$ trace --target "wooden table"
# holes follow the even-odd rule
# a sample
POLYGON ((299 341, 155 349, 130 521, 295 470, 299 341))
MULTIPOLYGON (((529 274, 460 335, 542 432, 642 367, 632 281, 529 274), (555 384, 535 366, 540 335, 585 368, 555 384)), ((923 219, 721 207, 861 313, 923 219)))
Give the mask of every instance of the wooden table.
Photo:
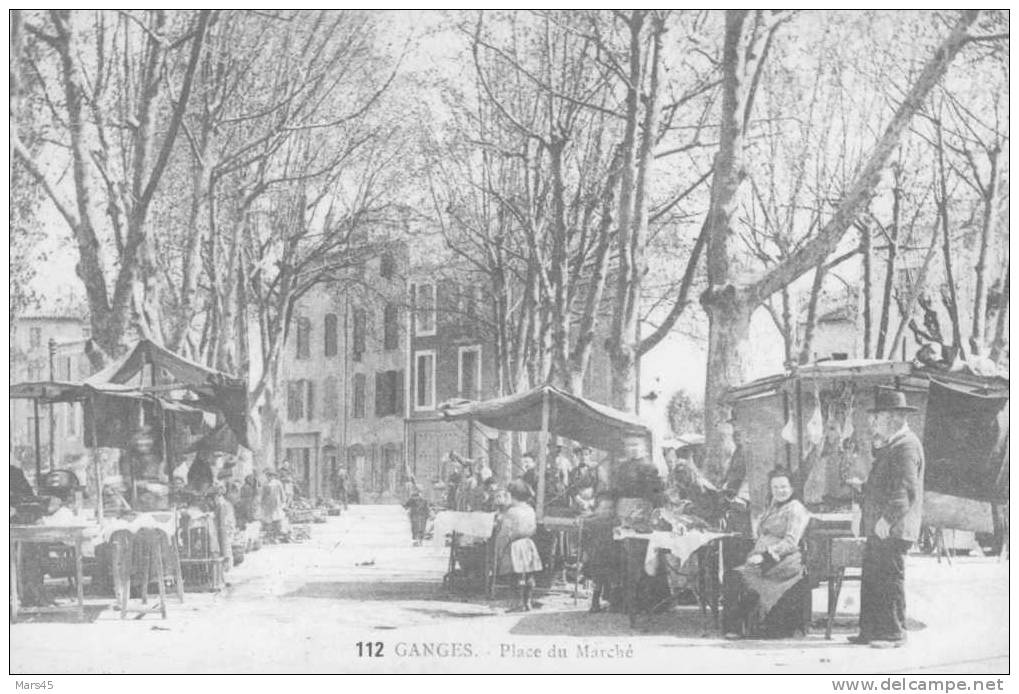
POLYGON ((865 538, 853 537, 836 537, 830 539, 830 549, 829 572, 827 577, 828 587, 828 599, 825 638, 830 640, 842 585, 845 580, 861 581, 863 554, 865 543, 865 538), (861 569, 861 574, 847 575, 847 569, 861 569))
MULTIPOLYGON (((698 557, 697 596, 702 619, 706 621, 709 607, 717 629, 719 620, 719 607, 722 584, 722 575, 732 562, 726 559, 726 543, 732 545, 732 557, 742 557, 743 538, 732 534, 719 534, 707 540, 690 555, 698 557)), ((639 583, 647 573, 645 563, 651 534, 645 537, 630 535, 621 536, 615 541, 623 543, 623 595, 624 609, 628 615, 631 628, 636 628, 640 612, 639 599, 639 583)), ((662 606, 667 601, 662 601, 652 607, 649 613, 662 606)), ((665 553, 666 549, 658 549, 658 555, 665 553)))
POLYGON ((11 620, 16 622, 19 614, 66 612, 76 612, 81 620, 85 620, 84 604, 82 546, 99 532, 97 526, 56 526, 34 525, 9 525, 11 575, 10 576, 11 620), (18 585, 22 562, 22 548, 24 544, 53 544, 56 543, 67 545, 74 550, 75 579, 77 599, 75 604, 59 606, 37 607, 22 607, 18 593, 18 585))

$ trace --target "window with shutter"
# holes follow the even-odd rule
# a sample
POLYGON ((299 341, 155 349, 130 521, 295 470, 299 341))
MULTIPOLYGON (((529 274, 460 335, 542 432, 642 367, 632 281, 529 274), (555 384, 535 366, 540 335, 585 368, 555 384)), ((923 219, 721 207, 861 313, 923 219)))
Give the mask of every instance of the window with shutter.
POLYGON ((301 381, 290 381, 287 385, 287 416, 289 421, 297 421, 303 417, 303 401, 304 395, 301 381))
POLYGON ((366 311, 361 308, 357 308, 353 310, 352 360, 360 362, 366 349, 366 311))
POLYGON ((481 386, 481 346, 472 346, 470 347, 460 347, 459 352, 459 361, 458 384, 460 397, 471 400, 480 398, 481 386))
POLYGON ((305 381, 306 389, 306 411, 307 419, 310 421, 314 419, 314 382, 310 380, 305 381))
POLYGON ((383 316, 384 326, 384 350, 394 350, 398 348, 399 342, 398 312, 395 304, 387 303, 384 308, 383 316))
POLYGON ((309 318, 305 317, 299 317, 297 323, 296 346, 296 359, 306 359, 310 358, 310 339, 311 323, 309 318))
POLYGON ((388 393, 388 384, 385 372, 377 372, 375 375, 375 417, 381 417, 386 416, 388 407, 387 399, 388 393))
POLYGON ((366 392, 366 378, 364 374, 358 373, 354 375, 353 409, 352 418, 365 418, 366 392))
POLYGON ((336 356, 338 351, 337 342, 338 321, 335 314, 330 313, 325 315, 324 324, 324 356, 329 357, 336 356))
POLYGON ((415 353, 415 410, 430 410, 435 408, 435 350, 422 350, 415 353))
POLYGON ((417 335, 428 336, 436 334, 436 285, 429 283, 424 283, 416 285, 415 304, 415 331, 417 335))
POLYGON ((382 254, 380 260, 380 276, 384 279, 388 279, 392 278, 395 272, 395 260, 393 255, 387 252, 382 254))

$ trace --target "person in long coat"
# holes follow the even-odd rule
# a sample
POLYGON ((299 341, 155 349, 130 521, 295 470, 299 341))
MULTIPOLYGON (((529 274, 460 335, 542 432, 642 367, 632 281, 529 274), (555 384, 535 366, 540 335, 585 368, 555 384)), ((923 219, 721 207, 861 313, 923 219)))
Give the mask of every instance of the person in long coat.
POLYGON ((861 582, 860 633, 849 641, 879 648, 898 647, 905 641, 905 553, 918 538, 922 519, 923 485, 925 461, 921 441, 908 427, 907 413, 917 409, 908 405, 904 392, 888 389, 878 389, 870 421, 874 445, 874 461, 867 481, 863 488, 863 510, 861 532, 866 537, 861 582))
POLYGON ((535 512, 529 502, 531 491, 527 484, 520 480, 514 480, 507 487, 511 500, 510 506, 499 516, 499 525, 495 535, 495 563, 497 576, 514 575, 520 601, 510 611, 529 611, 535 606, 531 596, 535 585, 533 574, 542 570, 543 566, 533 537, 537 530, 537 524, 535 512))
MULTIPOLYGON (((804 566, 799 545, 810 519, 810 514, 800 501, 794 498, 790 473, 783 469, 775 469, 769 475, 771 502, 758 523, 758 536, 752 551, 744 564, 728 572, 725 577, 724 592, 725 596, 724 631, 726 638, 739 638, 743 636, 774 635, 765 633, 765 620, 784 594, 804 577, 804 566)), ((773 617, 772 623, 780 621, 773 617)))
POLYGON ((285 506, 286 502, 285 491, 278 474, 275 470, 267 470, 268 481, 262 489, 262 521, 270 536, 274 541, 282 533, 285 517, 285 506))

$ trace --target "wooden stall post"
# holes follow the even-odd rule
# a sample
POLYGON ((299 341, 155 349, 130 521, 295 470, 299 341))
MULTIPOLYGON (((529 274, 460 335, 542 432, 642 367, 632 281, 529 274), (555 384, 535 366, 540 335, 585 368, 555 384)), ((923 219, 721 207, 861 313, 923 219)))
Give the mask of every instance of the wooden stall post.
POLYGON ((545 488, 546 484, 547 452, 549 433, 550 404, 547 391, 543 391, 542 398, 541 430, 539 439, 537 492, 536 515, 538 521, 543 521, 545 488))
POLYGON ((102 526, 104 517, 103 476, 102 461, 98 453, 98 444, 96 432, 96 415, 93 396, 89 392, 85 403, 90 414, 89 416, 82 416, 86 426, 91 423, 91 432, 83 432, 84 439, 86 446, 90 446, 90 451, 93 461, 96 484, 96 514, 97 522, 102 526))
POLYGON ((36 476, 36 487, 37 493, 41 485, 42 476, 41 471, 41 441, 40 436, 39 413, 38 397, 33 397, 34 423, 34 433, 36 476))
MULTIPOLYGON (((802 468, 802 463, 805 456, 804 447, 803 424, 802 399, 802 382, 798 373, 795 377, 795 396, 797 439, 797 446, 796 465, 795 472, 798 478, 800 477, 802 468)), ((805 480, 800 479, 801 490, 805 480)))

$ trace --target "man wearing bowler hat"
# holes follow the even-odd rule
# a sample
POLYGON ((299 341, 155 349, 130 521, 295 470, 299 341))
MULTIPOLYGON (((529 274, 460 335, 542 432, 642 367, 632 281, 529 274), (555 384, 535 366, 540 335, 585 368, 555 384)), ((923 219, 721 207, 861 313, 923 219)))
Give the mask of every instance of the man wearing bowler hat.
POLYGON ((907 422, 907 413, 917 409, 908 405, 904 392, 886 388, 878 388, 875 395, 875 406, 871 409, 870 426, 873 438, 873 466, 863 490, 862 530, 866 537, 862 573, 859 635, 850 638, 851 642, 879 648, 901 647, 905 639, 905 601, 904 578, 905 553, 918 538, 922 515, 924 460, 922 444, 907 422))

